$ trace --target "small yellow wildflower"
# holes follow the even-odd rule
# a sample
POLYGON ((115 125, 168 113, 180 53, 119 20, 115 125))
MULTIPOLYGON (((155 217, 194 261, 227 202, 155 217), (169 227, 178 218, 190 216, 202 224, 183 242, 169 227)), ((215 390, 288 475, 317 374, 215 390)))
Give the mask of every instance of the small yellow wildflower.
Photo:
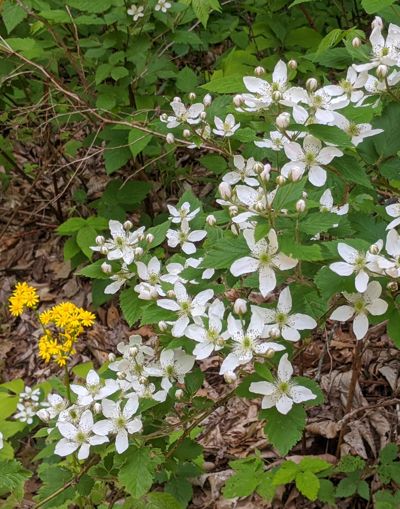
POLYGON ((36 289, 30 286, 25 282, 21 283, 17 283, 12 295, 9 299, 9 310, 13 316, 20 316, 23 312, 25 307, 31 308, 35 308, 39 301, 36 289))

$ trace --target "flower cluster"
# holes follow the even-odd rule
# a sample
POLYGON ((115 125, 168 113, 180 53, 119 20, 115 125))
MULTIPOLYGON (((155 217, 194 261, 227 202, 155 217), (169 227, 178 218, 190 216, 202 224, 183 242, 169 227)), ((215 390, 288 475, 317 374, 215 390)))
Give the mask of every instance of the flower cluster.
POLYGON ((39 301, 36 289, 29 285, 25 282, 17 283, 12 295, 9 299, 9 310, 13 316, 20 316, 23 312, 25 307, 32 309, 36 308, 39 301))
MULTIPOLYGON (((144 5, 138 5, 132 4, 127 10, 127 14, 132 17, 133 21, 136 22, 145 16, 146 12, 144 5)), ((157 4, 153 7, 155 12, 165 13, 174 5, 170 1, 166 0, 157 0, 157 4)))

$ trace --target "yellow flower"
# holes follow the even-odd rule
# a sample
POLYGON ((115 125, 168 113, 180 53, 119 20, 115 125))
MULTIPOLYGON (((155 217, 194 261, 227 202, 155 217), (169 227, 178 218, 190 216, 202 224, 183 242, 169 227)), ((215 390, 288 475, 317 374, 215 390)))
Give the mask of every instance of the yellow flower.
POLYGON ((12 295, 9 299, 9 310, 13 316, 20 316, 23 311, 25 306, 29 308, 35 308, 39 301, 36 289, 30 286, 25 282, 17 283, 12 295))

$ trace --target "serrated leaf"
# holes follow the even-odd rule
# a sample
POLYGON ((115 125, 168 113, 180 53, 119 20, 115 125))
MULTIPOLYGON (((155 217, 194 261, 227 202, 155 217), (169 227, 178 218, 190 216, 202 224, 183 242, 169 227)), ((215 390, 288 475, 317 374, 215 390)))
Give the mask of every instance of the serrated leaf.
POLYGON ((141 313, 140 313, 143 302, 144 301, 139 299, 137 293, 133 291, 133 289, 129 288, 122 291, 119 296, 119 301, 121 309, 122 309, 123 315, 129 326, 131 326, 140 320, 141 313))
POLYGON ((299 229, 303 232, 310 235, 314 235, 321 232, 325 232, 337 224, 340 220, 336 214, 333 214, 326 212, 322 213, 312 213, 306 216, 304 220, 300 222, 299 229))
POLYGON ((373 186, 364 168, 361 167, 357 160, 353 157, 346 155, 339 158, 335 158, 331 164, 343 177, 347 181, 353 184, 359 184, 363 186, 371 189, 373 186))
POLYGON ((311 124, 308 128, 309 133, 321 140, 327 143, 331 143, 337 145, 341 147, 351 147, 352 145, 350 136, 348 135, 338 127, 318 124, 311 124))
POLYGON ((310 471, 304 471, 297 474, 295 482, 296 486, 300 493, 301 493, 310 500, 313 501, 317 499, 318 494, 320 487, 320 482, 318 478, 315 474, 310 471))
POLYGON ((134 128, 129 131, 128 139, 129 147, 134 158, 148 145, 152 138, 152 134, 148 134, 137 128, 134 128))
POLYGON ((93 263, 84 267, 81 269, 76 273, 78 275, 87 277, 93 279, 109 279, 109 274, 106 274, 102 271, 101 266, 104 262, 104 261, 105 260, 101 259, 93 263))
POLYGON ((178 72, 176 82, 176 87, 180 90, 184 92, 188 92, 192 91, 197 87, 198 83, 198 78, 195 72, 189 67, 186 66, 178 72))
POLYGON ((95 241, 97 236, 96 230, 92 227, 87 224, 81 228, 78 232, 76 237, 76 241, 78 245, 81 249, 83 253, 87 256, 87 258, 91 259, 93 255, 93 250, 92 252, 91 247, 96 245, 95 241))
POLYGON ((295 203, 302 195, 304 188, 306 180, 302 179, 297 182, 288 183, 282 186, 279 186, 273 201, 273 205, 274 209, 279 210, 283 208, 290 208, 290 205, 295 203))
POLYGON ((243 82, 243 76, 236 74, 214 78, 210 82, 203 85, 201 87, 208 91, 217 93, 226 94, 244 92, 246 89, 243 82))
POLYGON ((80 217, 73 217, 68 219, 57 228, 57 233, 60 235, 70 235, 78 231, 84 226, 86 225, 86 220, 80 217))
POLYGON ((165 238, 166 238, 166 234, 171 224, 170 220, 164 222, 148 229, 147 232, 148 233, 152 234, 154 237, 153 241, 149 244, 149 247, 152 248, 156 247, 164 242, 165 238))
POLYGON ((282 456, 286 455, 289 451, 300 439, 306 423, 306 414, 304 408, 299 405, 295 405, 291 411, 286 415, 281 414, 274 408, 265 411, 267 422, 264 429, 267 435, 269 440, 275 448, 279 451, 282 456))
POLYGON ((240 236, 235 238, 225 238, 221 239, 214 244, 212 249, 208 251, 203 262, 203 267, 219 269, 224 268, 229 268, 236 259, 249 255, 249 249, 244 238, 240 236))
POLYGON ((12 492, 16 495, 20 501, 23 497, 24 490, 23 488, 26 480, 32 476, 32 473, 25 469, 24 468, 21 463, 15 460, 9 461, 0 461, 0 490, 7 493, 12 492))
POLYGON ((373 14, 378 12, 394 4, 396 0, 362 0, 361 5, 362 3, 362 6, 368 14, 373 14))
POLYGON ((162 461, 158 455, 152 456, 150 447, 145 446, 139 449, 129 449, 129 453, 126 453, 126 458, 119 470, 118 475, 118 479, 130 495, 135 498, 139 498, 146 494, 150 489, 153 483, 156 466, 162 461))
POLYGON ((209 16, 210 10, 211 10, 209 4, 207 0, 192 0, 192 4, 191 4, 194 12, 196 16, 200 21, 203 25, 205 27, 206 27, 209 16))
POLYGON ((19 5, 15 1, 11 0, 5 0, 2 7, 1 15, 8 34, 10 34, 29 14, 19 5))
POLYGON ((299 472, 299 468, 297 464, 290 460, 284 462, 279 468, 274 475, 273 480, 273 484, 276 486, 283 485, 293 482, 299 472))

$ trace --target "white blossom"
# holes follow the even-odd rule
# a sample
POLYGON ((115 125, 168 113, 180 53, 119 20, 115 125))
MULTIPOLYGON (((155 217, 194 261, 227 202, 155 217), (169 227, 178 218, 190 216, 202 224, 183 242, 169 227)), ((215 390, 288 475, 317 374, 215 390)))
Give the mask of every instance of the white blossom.
POLYGON ((400 223, 400 203, 397 202, 389 205, 385 207, 386 213, 391 217, 396 218, 388 224, 385 230, 389 230, 397 227, 400 223))
POLYGON ((349 209, 349 204, 345 204, 341 206, 334 206, 333 196, 331 191, 328 187, 321 196, 319 201, 320 205, 320 212, 328 212, 339 215, 339 216, 347 214, 349 209))
POLYGON ((251 253, 251 256, 246 256, 234 261, 230 268, 231 273, 236 277, 241 275, 258 271, 259 273, 259 286, 261 294, 265 297, 269 293, 276 287, 276 281, 275 270, 288 270, 296 266, 298 261, 282 253, 278 253, 278 242, 275 230, 271 229, 267 235, 268 240, 262 239, 257 242, 255 240, 255 232, 251 228, 243 231, 243 234, 251 253))
POLYGON ((257 175, 254 169, 254 165, 256 162, 253 157, 250 158, 246 161, 243 156, 239 155, 235 155, 233 159, 235 170, 229 172, 223 176, 223 182, 226 182, 231 185, 234 185, 241 181, 250 186, 258 186, 259 183, 256 177, 257 175))
POLYGON ((274 407, 282 414, 286 415, 292 409, 292 405, 316 399, 317 396, 309 389, 303 386, 297 384, 291 381, 293 373, 293 368, 291 364, 288 360, 288 354, 284 354, 280 359, 277 372, 278 378, 273 382, 264 381, 251 383, 249 388, 250 392, 263 395, 262 403, 261 405, 263 409, 268 409, 274 407))
MULTIPOLYGON (((275 151, 279 151, 283 150, 285 144, 291 141, 283 132, 277 131, 271 131, 269 134, 269 138, 265 138, 260 141, 255 141, 255 145, 261 148, 267 148, 271 149, 275 151)), ((295 133, 288 132, 289 136, 295 133)))
POLYGON ((104 294, 114 294, 120 290, 126 283, 129 279, 133 278, 134 274, 130 271, 125 263, 123 263, 120 270, 115 274, 110 277, 112 283, 108 284, 104 290, 104 294))
POLYGON ((166 122, 167 120, 167 128, 173 128, 177 127, 183 123, 194 125, 201 123, 201 114, 204 110, 204 104, 198 103, 193 104, 187 108, 185 106, 180 100, 174 100, 170 104, 176 116, 168 116, 166 122))
POLYGON ((382 33, 383 26, 377 25, 373 28, 369 38, 372 48, 372 58, 370 62, 358 65, 353 65, 354 69, 359 72, 367 71, 376 67, 381 64, 389 66, 398 65, 400 61, 400 32, 399 27, 390 23, 386 40, 382 33))
POLYGON ((328 85, 323 88, 330 96, 339 98, 337 99, 355 103, 359 103, 362 99, 364 95, 363 88, 367 82, 368 76, 368 72, 361 72, 359 75, 353 67, 348 67, 346 78, 339 81, 338 85, 328 85))
POLYGON ((159 296, 166 296, 160 284, 161 280, 160 271, 161 273, 161 263, 156 256, 152 257, 147 265, 143 262, 139 261, 136 262, 137 273, 142 282, 135 286, 134 290, 139 293, 139 298, 149 300, 156 298, 159 296))
POLYGON ((36 415, 41 419, 45 421, 45 422, 56 417, 63 411, 67 408, 69 402, 57 394, 49 394, 47 398, 47 402, 41 404, 45 407, 37 411, 36 415))
POLYGON ((60 456, 67 456, 78 450, 78 459, 83 460, 88 458, 90 450, 90 446, 99 445, 109 441, 107 437, 93 433, 93 428, 94 422, 92 412, 89 410, 85 410, 80 417, 79 424, 75 425, 70 422, 58 422, 57 427, 63 437, 56 445, 54 453, 60 456))
POLYGON ((184 377, 193 367, 195 359, 193 356, 186 354, 181 348, 173 350, 169 349, 163 350, 160 355, 159 363, 152 365, 147 368, 150 376, 162 377, 161 386, 167 392, 172 386, 172 382, 175 381, 182 384, 184 381, 184 377))
MULTIPOLYGON (((400 278, 400 235, 393 229, 388 232, 386 240, 386 252, 392 257, 389 261, 390 266, 388 267, 386 265, 380 268, 386 269, 386 273, 390 276, 396 278, 400 278)), ((382 265, 382 261, 381 264, 378 260, 378 264, 382 265)))
POLYGON ((180 230, 175 230, 169 229, 167 232, 167 240, 168 246, 175 248, 180 244, 182 251, 186 254, 194 254, 197 249, 194 243, 202 240, 206 237, 207 233, 205 230, 195 230, 191 231, 188 221, 185 219, 183 219, 181 225, 180 230))
POLYGON ((157 0, 157 3, 155 7, 155 11, 160 11, 163 13, 165 13, 171 8, 172 4, 167 0, 157 0))
POLYGON ((169 211, 170 215, 169 219, 170 219, 172 223, 179 224, 184 220, 188 222, 194 219, 199 212, 200 212, 200 208, 196 208, 196 209, 190 212, 191 206, 189 202, 185 202, 178 208, 168 204, 167 207, 169 211))
POLYGON ((372 281, 368 285, 364 293, 352 293, 342 292, 349 304, 340 306, 331 314, 330 319, 344 322, 351 319, 354 315, 353 326, 353 330, 355 335, 358 340, 364 338, 367 333, 369 325, 368 318, 368 314, 375 316, 383 315, 386 311, 388 307, 387 302, 380 298, 382 290, 380 283, 376 281, 372 281))
POLYGON ((140 18, 144 16, 144 7, 142 6, 137 6, 132 4, 130 8, 127 10, 127 14, 133 17, 133 21, 137 21, 140 18))
POLYGON ((101 400, 116 392, 119 388, 118 383, 112 379, 106 379, 103 384, 99 376, 92 368, 88 373, 86 379, 86 385, 83 386, 75 384, 71 384, 71 390, 78 395, 78 404, 83 406, 92 404, 93 402, 101 400))
POLYGON ((231 137, 236 131, 240 126, 240 122, 236 124, 235 118, 232 114, 228 114, 224 120, 216 116, 214 117, 214 121, 216 128, 213 129, 213 133, 219 136, 227 137, 231 137))
POLYGON ((351 140, 354 146, 358 146, 364 139, 368 137, 375 136, 383 132, 383 129, 373 129, 371 124, 367 123, 362 123, 358 124, 354 122, 349 120, 344 116, 334 111, 335 121, 335 125, 341 129, 351 137, 351 140))

